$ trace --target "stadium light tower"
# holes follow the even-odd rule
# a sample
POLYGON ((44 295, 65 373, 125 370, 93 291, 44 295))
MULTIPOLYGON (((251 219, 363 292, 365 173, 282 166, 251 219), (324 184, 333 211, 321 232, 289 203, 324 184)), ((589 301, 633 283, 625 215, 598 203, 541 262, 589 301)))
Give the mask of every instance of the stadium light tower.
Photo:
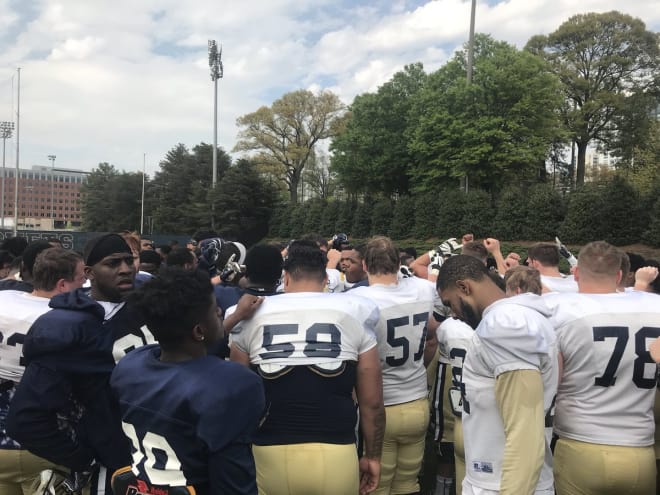
MULTIPOLYGON (((472 83, 474 59, 474 47, 475 41, 474 37, 476 10, 476 0, 471 0, 471 10, 470 23, 468 47, 467 66, 467 81, 468 85, 472 83)), ((469 180, 467 171, 460 181, 461 183, 461 187, 467 195, 469 187, 469 180)))
POLYGON ((5 211, 4 207, 5 203, 5 181, 6 173, 5 168, 6 164, 5 162, 6 140, 12 137, 12 135, 14 128, 14 122, 2 121, 0 124, 0 136, 3 140, 2 163, 2 179, 0 199, 0 229, 4 230, 5 224, 5 211))
POLYGON ((220 46, 219 50, 215 40, 208 40, 208 47, 209 63, 211 78, 214 83, 214 111, 213 122, 214 134, 212 162, 213 163, 212 174, 212 187, 215 188, 217 180, 217 125, 218 79, 223 78, 222 50, 222 46, 220 46))
POLYGON ((54 166, 56 155, 48 155, 48 158, 51 162, 51 215, 50 215, 52 223, 52 228, 54 228, 54 184, 55 180, 54 171, 54 166))

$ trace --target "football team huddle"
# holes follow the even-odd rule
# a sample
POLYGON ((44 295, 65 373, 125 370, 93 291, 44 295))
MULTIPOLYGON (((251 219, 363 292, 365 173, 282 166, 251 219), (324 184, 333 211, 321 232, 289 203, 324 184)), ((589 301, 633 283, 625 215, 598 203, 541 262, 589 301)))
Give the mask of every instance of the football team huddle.
POLYGON ((660 286, 657 263, 598 240, 582 246, 576 259, 559 240, 530 245, 523 260, 516 252, 503 256, 498 239, 451 238, 419 257, 413 249, 399 250, 388 237, 376 236, 355 245, 342 233, 328 241, 316 234, 284 244, 243 245, 203 232, 184 247, 155 251, 154 244, 129 232, 104 234, 88 241, 81 254, 44 240, 22 245, 18 237, 5 242, 0 253, 13 253, 0 282, 0 495, 60 494, 171 495, 349 495, 380 494, 464 495, 519 494, 651 495, 656 493, 655 405, 660 354, 660 286))

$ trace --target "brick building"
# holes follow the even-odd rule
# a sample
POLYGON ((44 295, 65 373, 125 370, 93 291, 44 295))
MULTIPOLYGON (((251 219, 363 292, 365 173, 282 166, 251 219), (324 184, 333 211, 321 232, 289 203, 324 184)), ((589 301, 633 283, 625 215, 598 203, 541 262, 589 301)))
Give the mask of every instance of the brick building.
MULTIPOLYGON (((81 194, 80 189, 85 182, 89 173, 83 171, 34 165, 31 170, 25 169, 19 169, 18 194, 18 229, 48 230, 79 227, 82 221, 81 202, 81 194)), ((13 225, 14 210, 15 168, 6 167, 5 173, 4 213, 5 217, 5 229, 13 225)))

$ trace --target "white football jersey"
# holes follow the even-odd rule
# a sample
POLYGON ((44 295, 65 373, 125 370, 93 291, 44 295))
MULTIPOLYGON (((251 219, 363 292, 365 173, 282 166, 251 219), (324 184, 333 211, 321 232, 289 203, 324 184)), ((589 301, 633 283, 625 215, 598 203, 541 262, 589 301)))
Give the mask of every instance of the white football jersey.
POLYGON ((400 279, 396 284, 386 285, 378 284, 352 289, 351 294, 365 297, 375 302, 381 312, 376 328, 376 333, 383 377, 383 393, 385 406, 394 405, 421 399, 427 395, 427 387, 426 370, 424 364, 424 352, 428 320, 433 311, 434 301, 438 297, 433 284, 417 277, 400 279))
POLYGON ((605 294, 559 294, 545 296, 556 312, 552 319, 556 330, 563 361, 563 373, 557 396, 555 423, 555 431, 559 436, 590 443, 625 446, 649 446, 654 444, 654 424, 653 407, 656 390, 656 366, 648 352, 649 343, 660 335, 660 296, 643 291, 605 294))
POLYGON ((22 345, 26 335, 33 322, 40 316, 51 309, 48 305, 50 300, 46 298, 34 296, 27 292, 10 290, 0 291, 0 379, 10 380, 19 383, 24 371, 24 366, 22 362, 22 345))
POLYGON ((542 285, 547 288, 551 292, 565 292, 574 293, 578 292, 578 287, 577 283, 572 275, 565 276, 559 277, 555 277, 542 275, 540 276, 542 285))
MULTIPOLYGON (((489 490, 500 490, 502 462, 506 440, 502 420, 495 396, 495 382, 497 377, 503 373, 520 370, 539 370, 543 381, 544 409, 547 423, 556 394, 558 375, 557 343, 552 326, 547 317, 549 313, 541 297, 529 293, 496 301, 484 311, 481 322, 475 331, 463 367, 463 426, 466 468, 466 479, 474 486, 489 490)), ((546 451, 545 460, 537 486, 537 491, 553 489, 552 458, 548 436, 546 434, 546 451)))
MULTIPOLYGON (((446 361, 451 367, 452 375, 452 381, 451 386, 448 390, 448 396, 441 399, 450 401, 454 414, 459 417, 462 415, 462 401, 461 388, 463 364, 475 331, 468 325, 462 321, 454 318, 447 318, 440 325, 437 331, 438 347, 441 359, 446 361)), ((441 398, 435 396, 434 403, 439 403, 441 398)))
POLYGON ((334 294, 311 292, 296 292, 267 297, 251 319, 242 321, 231 331, 230 344, 248 354, 253 365, 257 365, 267 372, 273 372, 282 367, 297 365, 320 365, 331 368, 345 361, 358 361, 358 355, 376 346, 376 338, 373 330, 379 316, 378 309, 372 301, 346 293, 334 294))

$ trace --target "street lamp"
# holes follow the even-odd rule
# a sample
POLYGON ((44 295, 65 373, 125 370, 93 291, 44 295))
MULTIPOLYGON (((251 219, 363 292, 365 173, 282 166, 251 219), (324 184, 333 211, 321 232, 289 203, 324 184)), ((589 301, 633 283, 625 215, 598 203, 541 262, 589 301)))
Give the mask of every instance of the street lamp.
POLYGON ((5 224, 5 179, 6 175, 5 168, 5 160, 6 140, 11 138, 14 127, 14 122, 1 121, 0 124, 0 136, 3 141, 2 164, 2 180, 0 198, 0 230, 4 230, 5 224))
POLYGON ((54 229, 54 187, 55 178, 54 175, 54 163, 57 155, 48 155, 48 158, 51 162, 51 215, 52 228, 54 229))

